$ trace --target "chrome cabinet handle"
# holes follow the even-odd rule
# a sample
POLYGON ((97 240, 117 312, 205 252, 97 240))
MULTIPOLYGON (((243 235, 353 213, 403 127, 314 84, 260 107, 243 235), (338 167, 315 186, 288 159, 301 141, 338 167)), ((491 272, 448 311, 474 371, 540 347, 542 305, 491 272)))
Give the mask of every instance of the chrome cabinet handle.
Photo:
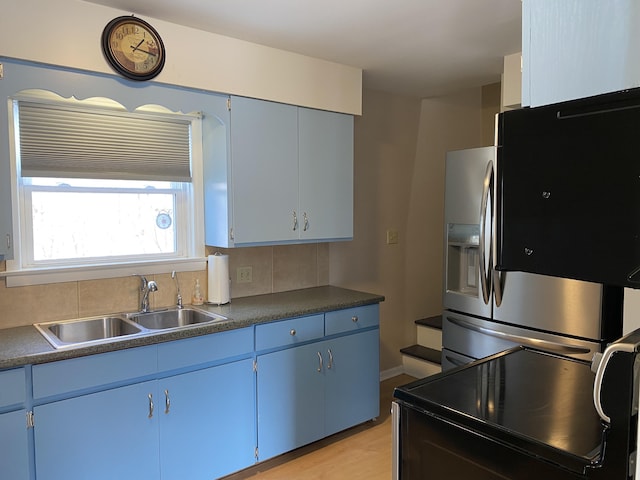
POLYGON ((298 223, 296 211, 294 209, 293 214, 293 226, 292 230, 295 231, 296 231, 298 227, 298 223))
POLYGON ((291 329, 290 331, 290 335, 293 336, 295 336, 297 332, 296 331, 295 329, 291 329))
POLYGON ((11 249, 11 236, 12 235, 8 234, 6 236, 6 243, 7 249, 11 249))
POLYGON ((148 395, 149 403, 149 411, 148 418, 152 418, 153 416, 154 409, 153 396, 150 392, 148 395))
POLYGON ((359 319, 357 315, 353 315, 355 316, 352 316, 351 321, 355 323, 358 322, 359 319))
POLYGON ((170 408, 171 404, 169 394, 169 392, 167 388, 164 392, 165 396, 165 414, 169 414, 170 412, 170 408))
POLYGON ((329 358, 329 362, 327 366, 328 369, 331 369, 333 365, 333 357, 331 349, 328 349, 329 358))
POLYGON ((317 352, 317 354, 319 361, 319 365, 317 370, 318 372, 322 372, 323 364, 323 360, 322 356, 320 352, 317 352))
POLYGON ((303 225, 304 223, 303 231, 307 231, 309 227, 309 220, 306 212, 304 212, 303 215, 303 225))

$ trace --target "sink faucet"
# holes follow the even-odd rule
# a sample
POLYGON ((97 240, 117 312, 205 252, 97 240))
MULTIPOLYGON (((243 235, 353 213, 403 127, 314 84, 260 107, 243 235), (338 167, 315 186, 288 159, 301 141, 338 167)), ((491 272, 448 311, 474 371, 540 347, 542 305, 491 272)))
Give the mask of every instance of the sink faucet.
POLYGON ((174 269, 171 275, 174 280, 175 280, 177 293, 177 306, 178 310, 183 308, 183 304, 181 292, 177 274, 174 269))
POLYGON ((144 313, 149 312, 149 293, 159 290, 155 281, 148 281, 145 276, 139 275, 141 282, 141 286, 140 290, 141 296, 140 310, 144 313))

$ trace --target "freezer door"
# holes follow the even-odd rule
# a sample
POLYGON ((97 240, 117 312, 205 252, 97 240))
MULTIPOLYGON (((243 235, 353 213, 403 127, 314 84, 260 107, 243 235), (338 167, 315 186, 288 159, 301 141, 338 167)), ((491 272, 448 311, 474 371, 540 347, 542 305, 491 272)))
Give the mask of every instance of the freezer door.
POLYGON ((522 345, 557 354, 590 361, 595 353, 601 351, 600 343, 571 338, 502 324, 457 313, 445 311, 443 315, 443 349, 461 354, 469 358, 478 359, 518 346, 522 345))
POLYGON ((501 284, 502 300, 499 306, 494 306, 494 320, 515 325, 595 340, 602 340, 602 311, 603 289, 601 284, 519 272, 503 272, 501 284))
POLYGON ((491 317, 491 285, 486 282, 483 289, 483 276, 490 281, 491 276, 486 273, 492 269, 491 248, 491 239, 492 221, 491 212, 493 200, 490 195, 491 176, 495 155, 494 146, 449 152, 446 157, 445 191, 444 260, 444 272, 443 305, 447 308, 486 317, 491 317))
POLYGON ((443 349, 441 356, 441 367, 443 372, 453 368, 467 364, 477 359, 446 349, 443 349))

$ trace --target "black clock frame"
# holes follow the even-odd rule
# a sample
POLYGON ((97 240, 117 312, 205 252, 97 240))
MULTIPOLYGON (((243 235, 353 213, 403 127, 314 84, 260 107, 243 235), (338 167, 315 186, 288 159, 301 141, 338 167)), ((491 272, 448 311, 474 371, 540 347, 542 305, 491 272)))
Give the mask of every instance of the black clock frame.
POLYGON ((102 33, 101 41, 102 49, 105 58, 112 68, 118 73, 129 79, 137 81, 145 81, 155 78, 163 69, 165 62, 165 47, 162 39, 155 28, 147 22, 137 17, 132 16, 123 16, 117 17, 110 21, 105 27, 102 33), (155 68, 150 72, 143 74, 137 74, 129 70, 122 66, 111 50, 110 43, 110 36, 112 31, 121 23, 126 21, 129 22, 133 21, 142 25, 152 33, 156 38, 158 42, 158 46, 160 53, 160 59, 155 68))

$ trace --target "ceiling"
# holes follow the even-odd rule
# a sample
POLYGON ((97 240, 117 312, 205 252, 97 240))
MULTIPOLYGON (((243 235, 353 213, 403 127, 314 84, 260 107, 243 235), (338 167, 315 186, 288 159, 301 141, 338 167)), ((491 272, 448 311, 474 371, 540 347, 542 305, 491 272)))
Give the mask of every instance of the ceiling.
POLYGON ((521 51, 521 0, 324 0, 320 2, 303 0, 87 0, 91 2, 122 10, 142 17, 154 18, 276 48, 361 68, 363 72, 363 87, 372 89, 426 98, 465 88, 489 84, 500 80, 504 56, 521 51))

